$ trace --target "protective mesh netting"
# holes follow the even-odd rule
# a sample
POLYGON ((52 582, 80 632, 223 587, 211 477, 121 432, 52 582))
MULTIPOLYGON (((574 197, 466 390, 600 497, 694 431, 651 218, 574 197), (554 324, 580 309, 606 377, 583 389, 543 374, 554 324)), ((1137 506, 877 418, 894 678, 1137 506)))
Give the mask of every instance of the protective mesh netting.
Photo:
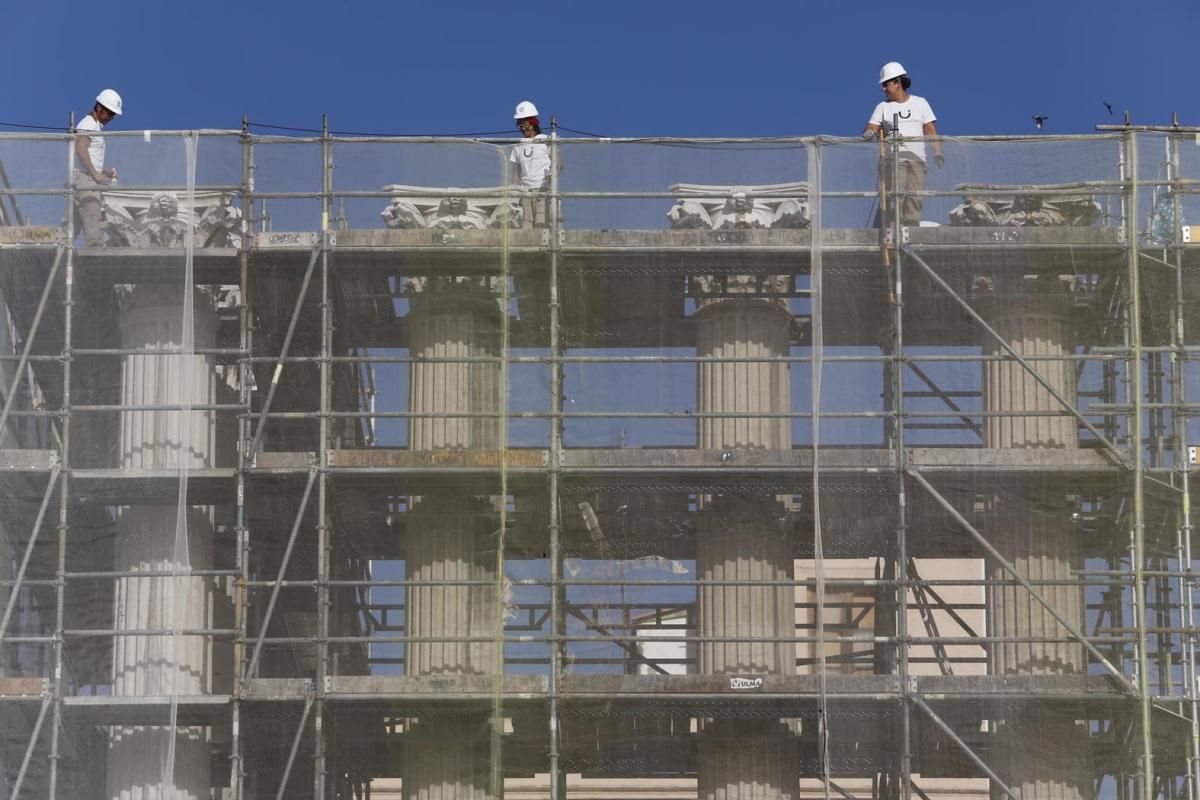
POLYGON ((929 164, 892 143, 834 139, 481 141, 262 137, 219 132, 103 134, 119 183, 95 188, 74 175, 72 136, 0 136, 0 589, 0 768, 9 796, 104 798, 404 797, 413 800, 501 797, 897 798, 1194 796, 1198 783, 1195 584, 1189 497, 1198 381, 1191 310, 1199 295, 1200 148, 1189 134, 929 141, 929 164), (520 189, 513 152, 522 163, 550 163, 539 189, 520 189))

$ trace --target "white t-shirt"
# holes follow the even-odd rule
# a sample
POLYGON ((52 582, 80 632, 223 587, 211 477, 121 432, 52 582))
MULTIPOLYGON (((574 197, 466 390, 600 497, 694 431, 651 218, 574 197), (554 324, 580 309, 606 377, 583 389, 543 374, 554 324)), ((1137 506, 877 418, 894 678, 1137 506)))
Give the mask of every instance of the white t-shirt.
MULTIPOLYGON (((90 136, 89 140, 88 153, 93 166, 98 173, 103 171, 106 147, 104 137, 90 136)), ((101 131, 103 126, 89 113, 76 126, 77 131, 82 132, 101 131)))
POLYGON ((551 164, 550 149, 548 143, 549 137, 544 134, 539 134, 514 146, 509 157, 510 162, 519 166, 521 187, 534 191, 547 187, 549 183, 551 164))
MULTIPOLYGON (((937 120, 929 104, 924 98, 910 94, 908 100, 902 103, 889 101, 882 102, 877 105, 867 124, 880 125, 886 132, 891 133, 895 115, 899 117, 899 132, 903 140, 923 136, 923 125, 937 120)), ((924 142, 902 141, 901 150, 910 153, 925 161, 925 146, 924 142)))

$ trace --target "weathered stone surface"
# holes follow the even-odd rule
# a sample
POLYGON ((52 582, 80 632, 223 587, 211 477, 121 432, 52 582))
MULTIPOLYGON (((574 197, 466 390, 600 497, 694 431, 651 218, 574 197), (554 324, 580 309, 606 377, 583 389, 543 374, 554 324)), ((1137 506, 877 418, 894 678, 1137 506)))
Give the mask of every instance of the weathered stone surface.
POLYGON ((1077 195, 1059 192, 1080 187, 1074 185, 1018 186, 980 185, 964 184, 957 188, 965 193, 963 202, 949 213, 951 225, 985 227, 1042 227, 1059 226, 1090 227, 1101 217, 1102 209, 1092 194, 1082 191, 1077 195), (988 194, 1002 189, 1005 194, 988 194))
POLYGON ((509 187, 470 189, 421 187, 401 185, 386 185, 383 190, 398 194, 380 214, 388 228, 401 229, 434 229, 477 230, 521 227, 524 217, 520 201, 525 192, 509 187))
POLYGON ((235 196, 231 193, 215 191, 194 192, 190 198, 181 192, 148 190, 144 191, 106 191, 102 194, 106 228, 110 246, 144 247, 186 247, 189 233, 194 247, 241 247, 241 210, 234 204, 235 196))
POLYGON ((705 185, 680 183, 672 185, 669 189, 680 197, 667 214, 673 229, 707 229, 716 230, 750 228, 806 228, 810 225, 807 182, 768 185, 734 186, 705 185))

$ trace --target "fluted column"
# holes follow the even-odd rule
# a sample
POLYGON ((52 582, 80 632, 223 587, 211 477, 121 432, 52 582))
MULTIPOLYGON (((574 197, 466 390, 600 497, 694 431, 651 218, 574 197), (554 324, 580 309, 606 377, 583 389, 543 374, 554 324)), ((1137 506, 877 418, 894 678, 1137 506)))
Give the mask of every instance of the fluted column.
MULTIPOLYGON (((795 576, 784 505, 773 495, 758 497, 702 497, 696 561, 698 578, 703 581, 739 581, 738 585, 700 586, 698 590, 698 633, 717 640, 699 643, 700 673, 750 676, 795 673, 795 643, 719 641, 739 637, 781 638, 794 636, 794 586, 759 584, 764 581, 789 581, 795 576)), ((697 409, 702 413, 744 413, 749 416, 700 418, 698 447, 709 450, 764 449, 786 450, 791 448, 790 419, 750 415, 789 412, 791 395, 787 362, 741 361, 699 363, 697 409)), ((716 720, 706 723, 700 737, 699 797, 703 800, 780 800, 797 796, 798 771, 795 742, 781 720, 716 720)), ((741 359, 786 357, 790 349, 790 315, 783 300, 729 297, 703 301, 696 314, 698 356, 741 359)))
POLYGON ((439 716, 422 719, 408 738, 404 747, 402 788, 405 800, 491 800, 491 757, 487 712, 439 716))
MULTIPOLYGON (((500 312, 496 297, 481 286, 457 284, 423 285, 425 290, 412 296, 408 330, 410 355, 415 359, 461 359, 494 358, 498 357, 500 334, 500 312)), ((418 361, 413 362, 410 383, 410 410, 415 413, 468 414, 497 412, 500 394, 498 365, 493 362, 466 361, 451 363, 418 361)), ((413 417, 410 427, 410 449, 422 451, 449 449, 492 449, 498 445, 498 422, 495 418, 452 417, 413 417)))
MULTIPOLYGON (((409 587, 406 618, 409 635, 415 637, 494 637, 497 620, 495 580, 496 574, 496 553, 492 540, 495 518, 491 504, 474 498, 459 498, 452 502, 448 498, 426 497, 411 516, 406 554, 409 567, 408 580, 421 583, 409 587), (488 581, 484 584, 452 585, 452 581, 488 581)), ((410 642, 407 651, 407 672, 414 675, 491 675, 496 667, 497 645, 493 642, 410 642)))
MULTIPOLYGON (((431 492, 415 500, 409 519, 405 549, 409 586, 406 593, 407 635, 423 638, 495 638, 499 621, 495 532, 498 522, 487 484, 477 490, 431 492), (447 585, 447 581, 483 581, 472 585, 447 585)), ((489 282, 430 281, 417 284, 408 319, 410 353, 413 359, 410 384, 410 410, 417 414, 490 414, 499 411, 500 371, 495 361, 446 362, 419 359, 488 359, 499 355, 501 312, 489 282)), ((406 800, 484 800, 491 797, 488 711, 467 710, 418 719, 406 741, 403 789, 406 800)), ((497 642, 413 641, 406 646, 406 670, 409 675, 484 676, 495 674, 501 653, 497 642)), ((484 417, 414 417, 410 424, 410 446, 414 451, 489 450, 499 446, 499 421, 484 417)))
MULTIPOLYGON (((789 355, 790 333, 790 314, 783 303, 770 300, 730 298, 706 302, 696 313, 698 356, 730 359, 777 358, 789 355)), ((736 361, 732 362, 701 362, 698 366, 698 401, 700 410, 708 412, 742 412, 748 414, 778 413, 790 411, 789 368, 786 362, 736 361)), ((730 449, 741 448, 787 450, 791 448, 790 419, 782 417, 745 417, 701 418, 699 426, 699 448, 704 449, 730 449)))
MULTIPOLYGON (((182 630, 208 627, 210 603, 214 601, 211 582, 191 575, 191 571, 212 567, 212 510, 164 503, 129 506, 119 509, 113 563, 116 571, 170 573, 178 575, 119 578, 115 587, 115 630, 182 630)), ((214 398, 212 356, 183 354, 183 286, 148 284, 135 287, 125 295, 119 322, 123 348, 164 352, 122 356, 121 401, 126 406, 213 404, 214 398)), ((110 730, 106 795, 115 800, 138 798, 173 800, 210 797, 208 729, 196 727, 124 726, 110 730), (167 762, 173 739, 174 760, 167 762), (165 780, 169 769, 174 781, 165 780)), ((163 636, 115 636, 113 651, 113 694, 117 696, 163 696, 207 693, 212 643, 202 636, 175 634, 163 636)), ((211 466, 214 439, 212 411, 147 410, 122 412, 120 428, 120 467, 127 470, 179 470, 211 466)), ((194 293, 194 348, 214 348, 217 319, 208 294, 194 293)))
MULTIPOLYGON (((1060 490, 1016 497, 993 497, 987 532, 994 545, 1078 631, 1086 628, 1083 589, 1077 584, 1038 585, 1038 581, 1072 581, 1082 560, 1072 530, 1066 525, 1065 498, 1060 490)), ((1079 800, 1093 793, 1085 758, 1087 731, 1076 724, 1074 710, 1014 706, 998 733, 997 771, 1024 800, 1079 800)), ((989 631, 996 636, 1051 638, 1058 641, 997 644, 991 650, 989 668, 993 674, 1053 675, 1085 674, 1086 662, 1083 646, 1069 639, 1068 631, 997 563, 988 565, 991 579, 1008 583, 990 587, 988 594, 989 631)), ((1070 295, 1057 279, 1028 277, 1003 282, 979 305, 989 322, 1021 356, 1070 356, 1073 351, 1069 325, 1070 295)), ((1059 414, 1064 408, 1024 367, 1010 360, 984 362, 984 410, 1059 414)), ((985 421, 986 445, 991 448, 1062 449, 1078 447, 1077 421, 1073 416, 990 416, 985 421)), ((1033 366, 1059 394, 1074 403, 1077 390, 1072 361, 1032 361, 1033 366)), ((983 347, 985 355, 1005 355, 990 336, 983 347)))

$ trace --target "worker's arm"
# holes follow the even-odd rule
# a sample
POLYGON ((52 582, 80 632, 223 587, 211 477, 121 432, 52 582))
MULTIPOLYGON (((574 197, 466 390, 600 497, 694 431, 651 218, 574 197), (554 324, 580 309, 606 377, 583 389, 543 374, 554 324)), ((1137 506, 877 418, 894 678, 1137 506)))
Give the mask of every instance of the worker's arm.
POLYGON ((870 123, 864 129, 861 137, 867 140, 872 140, 878 138, 879 133, 882 129, 881 125, 870 123))
POLYGON ((77 158, 84 171, 95 181, 99 184, 104 185, 110 184, 117 173, 115 168, 109 167, 101 171, 96 170, 91 160, 89 152, 90 136, 78 136, 75 143, 75 150, 77 158))
MULTIPOLYGON (((937 137, 938 134, 935 122, 928 122, 923 124, 922 129, 923 135, 927 137, 937 137)), ((935 155, 940 156, 942 153, 941 143, 939 139, 932 142, 932 147, 935 155)))
MULTIPOLYGON (((942 152, 942 147, 940 139, 935 139, 931 142, 934 155, 935 163, 940 170, 944 165, 944 158, 942 152)), ((922 130, 923 135, 927 137, 937 137, 938 134, 935 122, 923 123, 922 130)))

